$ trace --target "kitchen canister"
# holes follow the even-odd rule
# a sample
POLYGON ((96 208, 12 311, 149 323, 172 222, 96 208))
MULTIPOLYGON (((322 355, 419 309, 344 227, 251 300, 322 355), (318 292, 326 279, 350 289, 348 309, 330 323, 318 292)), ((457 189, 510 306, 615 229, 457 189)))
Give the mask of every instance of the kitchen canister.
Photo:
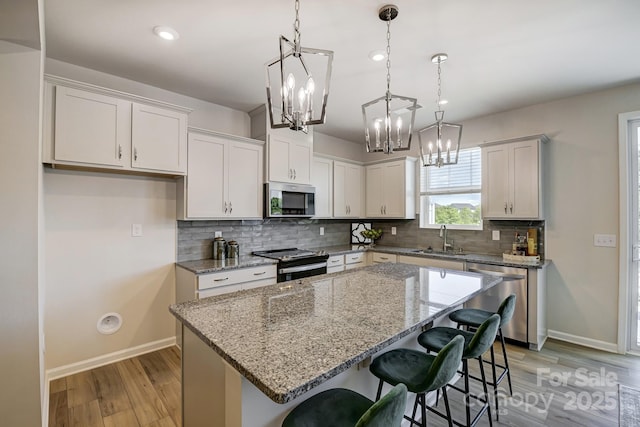
POLYGON ((222 237, 216 237, 213 241, 213 259, 218 260, 226 260, 227 245, 226 240, 222 237))
POLYGON ((239 245, 237 241, 233 240, 228 242, 228 246, 227 255, 229 259, 235 259, 239 258, 239 245))

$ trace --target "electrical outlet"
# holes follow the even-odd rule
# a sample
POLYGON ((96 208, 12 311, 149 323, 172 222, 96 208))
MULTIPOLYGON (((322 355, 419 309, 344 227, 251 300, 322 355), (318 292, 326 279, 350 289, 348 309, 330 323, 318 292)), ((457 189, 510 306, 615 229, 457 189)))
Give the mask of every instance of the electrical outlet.
POLYGON ((320 227, 319 230, 320 235, 323 236, 324 234, 324 227, 320 227))
POLYGON ((397 230, 396 227, 391 227, 391 233, 392 235, 396 235, 397 234, 397 230))
POLYGON ((142 224, 132 224, 131 235, 133 237, 141 237, 143 234, 142 228, 142 224))
POLYGON ((617 243, 616 240, 616 235, 610 234, 594 234, 594 246, 601 247, 616 247, 617 243))
POLYGON ((217 237, 222 237, 222 232, 220 231, 215 231, 214 234, 214 238, 217 237))
POLYGON ((495 240, 500 240, 500 230, 492 230, 492 240, 497 241, 495 240))

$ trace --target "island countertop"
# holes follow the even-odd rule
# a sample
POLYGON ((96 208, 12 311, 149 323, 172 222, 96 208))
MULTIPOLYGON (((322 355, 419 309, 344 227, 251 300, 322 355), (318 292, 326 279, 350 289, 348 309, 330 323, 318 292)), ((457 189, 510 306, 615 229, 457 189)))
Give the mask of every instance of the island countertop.
POLYGON ((330 274, 172 305, 169 310, 209 347, 271 399, 278 403, 286 403, 411 333, 500 282, 500 278, 475 273, 414 266, 403 264, 380 264, 354 270, 330 274))

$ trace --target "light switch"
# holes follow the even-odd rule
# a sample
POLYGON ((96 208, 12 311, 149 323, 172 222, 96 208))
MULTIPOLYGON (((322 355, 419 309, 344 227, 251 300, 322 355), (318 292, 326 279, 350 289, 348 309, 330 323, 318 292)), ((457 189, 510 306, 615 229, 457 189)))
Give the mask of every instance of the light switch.
POLYGON ((493 230, 492 233, 492 240, 500 240, 500 230, 493 230))
POLYGON ((324 227, 320 227, 319 230, 320 235, 323 236, 324 234, 324 227))
POLYGON ((617 244, 617 240, 616 235, 608 234, 594 234, 594 246, 603 247, 613 247, 615 248, 617 244))
POLYGON ((391 233, 392 235, 396 235, 397 231, 396 227, 391 227, 391 233))
POLYGON ((131 235, 133 237, 141 237, 143 234, 142 228, 142 224, 132 224, 131 235))
POLYGON ((217 237, 222 237, 222 232, 220 231, 215 231, 214 234, 214 238, 217 237))

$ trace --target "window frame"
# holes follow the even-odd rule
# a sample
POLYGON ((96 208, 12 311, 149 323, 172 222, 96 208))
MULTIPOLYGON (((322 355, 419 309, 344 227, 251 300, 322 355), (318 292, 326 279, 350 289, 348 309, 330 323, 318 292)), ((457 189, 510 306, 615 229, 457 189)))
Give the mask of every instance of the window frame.
MULTIPOLYGON (((419 229, 440 229, 442 225, 446 225, 447 229, 456 230, 483 231, 484 222, 481 216, 479 225, 461 224, 424 224, 428 215, 423 209, 423 197, 449 195, 479 194, 480 198, 480 208, 482 208, 482 172, 480 169, 480 186, 474 186, 456 187, 455 189, 449 188, 438 190, 428 191, 422 188, 422 169, 433 168, 433 166, 425 167, 421 163, 418 172, 418 186, 419 200, 418 200, 420 220, 419 229)), ((479 146, 460 148, 460 153, 474 149, 478 150, 478 163, 481 169, 481 150, 479 146)), ((428 182, 428 171, 427 173, 427 184, 428 182)))

